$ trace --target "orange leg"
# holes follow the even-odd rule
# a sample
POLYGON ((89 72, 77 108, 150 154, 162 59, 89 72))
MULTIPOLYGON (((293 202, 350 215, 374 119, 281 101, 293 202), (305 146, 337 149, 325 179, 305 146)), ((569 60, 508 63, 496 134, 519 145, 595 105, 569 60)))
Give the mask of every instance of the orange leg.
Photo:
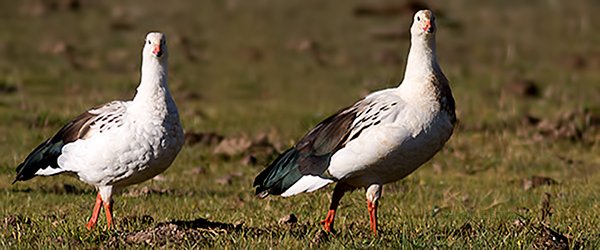
POLYGON ((336 210, 334 209, 330 209, 327 214, 326 218, 322 221, 321 222, 325 231, 330 232, 334 231, 333 230, 333 225, 335 217, 335 214, 336 210))
POLYGON ((103 202, 100 194, 98 191, 98 194, 96 198, 95 206, 94 206, 92 215, 89 221, 86 226, 87 229, 90 230, 94 228, 97 222, 99 216, 100 208, 101 210, 101 205, 103 202))
POLYGON ((374 202, 374 203, 368 200, 367 199, 368 213, 369 211, 370 221, 370 227, 373 232, 374 235, 377 235, 377 201, 374 202))
POLYGON ((346 191, 352 190, 352 188, 342 183, 338 183, 334 189, 330 206, 329 210, 326 217, 321 223, 323 225, 323 229, 328 232, 333 233, 335 233, 335 230, 333 228, 336 210, 337 210, 340 201, 346 191))
POLYGON ((110 229, 112 225, 112 200, 108 202, 103 202, 104 207, 106 215, 107 224, 107 228, 110 229))

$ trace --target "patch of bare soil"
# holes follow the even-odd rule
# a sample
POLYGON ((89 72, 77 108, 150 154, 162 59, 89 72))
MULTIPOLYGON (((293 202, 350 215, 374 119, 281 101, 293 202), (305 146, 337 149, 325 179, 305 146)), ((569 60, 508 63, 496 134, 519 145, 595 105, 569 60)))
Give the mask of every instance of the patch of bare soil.
POLYGON ((573 142, 590 143, 594 143, 600 136, 600 112, 590 110, 590 109, 572 110, 571 111, 561 112, 553 117, 540 118, 530 115, 526 115, 523 120, 523 126, 519 128, 518 133, 523 136, 530 136, 534 141, 553 140, 569 140, 573 142))
POLYGON ((233 231, 240 230, 242 226, 241 224, 236 225, 227 223, 214 222, 201 218, 191 221, 175 221, 160 223, 156 226, 137 232, 130 233, 125 236, 125 242, 131 244, 146 244, 152 246, 162 246, 168 243, 173 244, 177 244, 186 241, 206 242, 210 244, 211 239, 215 236, 223 234, 227 234, 233 231))
MULTIPOLYGON (((247 237, 278 237, 284 229, 291 237, 303 238, 314 229, 315 225, 304 223, 300 223, 298 219, 295 215, 290 214, 281 218, 279 222, 259 228, 245 227, 242 222, 228 223, 210 221, 204 218, 200 218, 190 221, 175 220, 167 222, 163 222, 156 225, 140 231, 122 233, 119 237, 124 244, 133 245, 146 245, 156 247, 161 247, 178 246, 186 242, 196 243, 198 245, 212 245, 214 238, 235 233, 242 233, 247 237)), ((135 218, 132 220, 145 220, 143 216, 142 218, 135 218)))

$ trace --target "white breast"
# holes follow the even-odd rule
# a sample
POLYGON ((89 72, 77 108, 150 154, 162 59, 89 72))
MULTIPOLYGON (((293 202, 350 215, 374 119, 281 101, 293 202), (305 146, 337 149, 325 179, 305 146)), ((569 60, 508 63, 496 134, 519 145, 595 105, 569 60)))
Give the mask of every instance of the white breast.
POLYGON ((70 169, 77 173, 81 180, 92 185, 99 186, 112 185, 117 186, 126 186, 144 181, 164 171, 172 162, 183 145, 183 132, 177 119, 153 120, 147 120, 137 119, 129 116, 124 119, 124 124, 118 128, 114 128, 103 133, 84 140, 78 140, 65 146, 62 154, 59 158, 59 164, 65 168, 70 169))

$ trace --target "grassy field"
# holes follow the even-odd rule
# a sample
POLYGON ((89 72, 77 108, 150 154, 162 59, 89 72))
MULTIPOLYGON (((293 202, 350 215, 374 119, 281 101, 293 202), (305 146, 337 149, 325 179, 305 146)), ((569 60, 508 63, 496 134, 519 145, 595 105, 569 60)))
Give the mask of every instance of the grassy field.
POLYGON ((326 215, 332 188, 288 198, 272 197, 262 201, 253 196, 252 179, 267 163, 323 118, 374 90, 396 86, 402 79, 408 46, 407 34, 416 2, 383 0, 373 1, 266 0, 157 1, 26 0, 0 2, 0 173, 0 248, 273 248, 368 248, 541 249, 559 247, 594 249, 600 247, 600 66, 599 4, 595 1, 517 1, 435 1, 430 7, 438 14, 438 50, 440 62, 453 87, 460 124, 445 149, 409 177, 385 188, 380 204, 380 236, 371 236, 363 190, 345 195, 336 219, 337 235, 323 236, 318 222, 326 215), (140 53, 144 36, 150 29, 165 32, 170 40, 170 86, 181 113, 188 142, 170 169, 156 179, 129 188, 115 198, 116 230, 106 231, 103 215, 97 229, 89 232, 84 226, 90 215, 96 193, 93 188, 65 175, 12 184, 16 167, 35 146, 88 107, 116 99, 131 99, 139 80, 140 53), (291 213, 299 219, 293 224, 278 221, 291 213))

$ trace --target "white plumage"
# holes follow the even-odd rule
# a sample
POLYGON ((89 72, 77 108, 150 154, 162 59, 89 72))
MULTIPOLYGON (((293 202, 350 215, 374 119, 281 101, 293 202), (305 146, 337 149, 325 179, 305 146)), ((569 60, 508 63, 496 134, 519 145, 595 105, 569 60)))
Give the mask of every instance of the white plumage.
POLYGON ((126 186, 139 183, 149 179, 166 170, 171 164, 182 147, 184 139, 176 105, 169 92, 167 84, 167 61, 168 55, 165 35, 153 31, 147 35, 142 53, 141 80, 135 97, 130 101, 115 101, 90 109, 67 124, 53 137, 44 142, 33 151, 17 169, 18 174, 15 181, 30 179, 37 175, 52 175, 64 172, 71 172, 77 175, 80 180, 96 187, 99 191, 94 212, 87 226, 91 228, 95 226, 100 208, 99 203, 104 204, 109 226, 112 220, 112 194, 126 186))
POLYGON ((351 106, 326 119, 305 135, 295 146, 284 153, 255 178, 255 184, 258 197, 265 197, 270 194, 289 196, 297 193, 314 191, 330 182, 337 182, 326 219, 322 222, 326 231, 332 231, 335 212, 344 193, 357 188, 365 188, 370 217, 371 228, 375 234, 377 229, 376 209, 383 185, 404 178, 430 159, 443 147, 452 134, 456 121, 454 100, 448 83, 437 61, 435 50, 435 21, 432 11, 423 10, 416 13, 411 28, 411 44, 404 79, 398 87, 374 92, 351 106))

